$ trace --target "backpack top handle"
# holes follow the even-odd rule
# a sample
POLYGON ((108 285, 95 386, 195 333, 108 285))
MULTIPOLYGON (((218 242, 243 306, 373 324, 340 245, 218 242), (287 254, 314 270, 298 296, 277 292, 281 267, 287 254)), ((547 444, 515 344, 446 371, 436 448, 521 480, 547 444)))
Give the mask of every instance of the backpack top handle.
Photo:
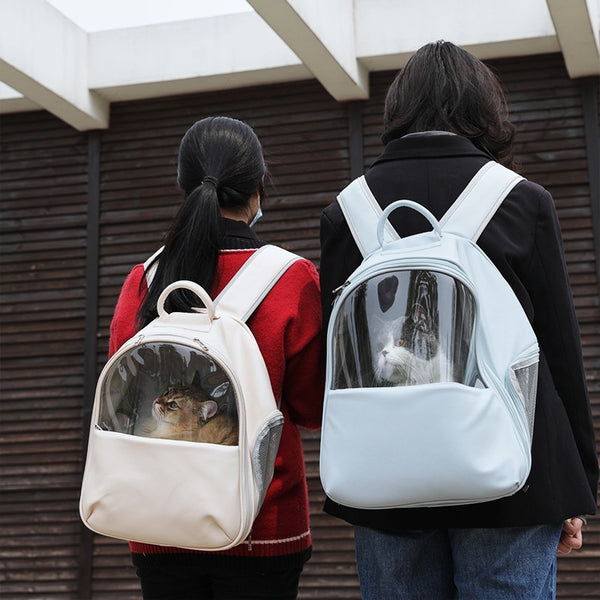
POLYGON ((377 238, 380 246, 383 247, 385 241, 384 238, 384 229, 388 216, 396 209, 404 207, 413 209, 423 215, 429 222, 432 226, 434 231, 441 240, 442 234, 442 230, 440 224, 432 213, 427 209, 421 205, 411 200, 399 200, 388 205, 379 218, 377 229, 377 238))

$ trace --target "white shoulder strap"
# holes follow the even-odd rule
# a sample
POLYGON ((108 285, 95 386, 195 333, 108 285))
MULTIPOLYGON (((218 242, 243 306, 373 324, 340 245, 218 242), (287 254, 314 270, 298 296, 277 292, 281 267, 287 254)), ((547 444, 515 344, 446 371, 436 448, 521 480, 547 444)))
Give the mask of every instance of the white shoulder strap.
MULTIPOLYGON (((302 257, 272 245, 267 245, 257 249, 213 302, 218 311, 234 315, 242 320, 246 321, 278 280, 292 263, 302 257)), ((162 247, 143 263, 148 288, 156 272, 156 262, 151 266, 153 259, 161 253, 164 247, 162 247)))
POLYGON ((144 262, 144 271, 146 279, 148 289, 155 275, 157 268, 158 261, 153 262, 155 258, 159 256, 163 252, 164 246, 160 248, 151 256, 144 262))
POLYGON ((236 316, 244 321, 248 319, 274 285, 290 266, 301 257, 276 246, 267 245, 258 249, 245 263, 214 301, 217 313, 221 312, 236 316))
MULTIPOLYGON (((525 178, 491 160, 480 169, 440 221, 441 229, 476 241, 491 219, 500 205, 515 185, 525 178)), ((342 190, 337 199, 352 234, 363 257, 380 248, 376 233, 378 220, 383 212, 362 175, 342 190)), ((389 222, 385 222, 384 239, 389 242, 400 238, 389 222)))
MULTIPOLYGON (((364 176, 360 176, 341 191, 337 198, 338 202, 357 245, 361 253, 364 257, 380 247, 377 237, 377 227, 382 211, 366 182, 364 176)), ((400 238, 390 223, 386 222, 384 236, 384 241, 393 241, 400 238)))
POLYGON ((517 183, 525 179, 523 177, 496 162, 490 161, 481 168, 439 222, 443 232, 449 232, 476 241, 479 237, 503 201, 517 183))

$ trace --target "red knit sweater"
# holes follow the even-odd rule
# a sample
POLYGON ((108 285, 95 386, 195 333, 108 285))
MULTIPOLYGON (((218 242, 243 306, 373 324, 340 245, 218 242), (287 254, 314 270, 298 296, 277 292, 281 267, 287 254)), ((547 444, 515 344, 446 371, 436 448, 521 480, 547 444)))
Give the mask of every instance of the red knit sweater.
MULTIPOLYGON (((324 379, 324 366, 321 322, 320 294, 317 271, 311 263, 304 259, 295 262, 275 285, 249 320, 248 324, 256 339, 268 369, 275 398, 282 398, 281 409, 285 418, 281 441, 276 461, 274 477, 261 510, 254 524, 250 543, 244 543, 230 550, 211 554, 260 557, 279 556, 305 551, 311 545, 307 488, 302 447, 298 426, 314 429, 320 427, 321 422, 324 379)), ((123 285, 111 325, 110 356, 136 332, 136 314, 146 290, 142 264, 133 268, 123 285)), ((212 294, 213 298, 218 294, 255 250, 223 250, 220 255, 212 294)), ((189 553, 189 550, 130 542, 130 548, 133 553, 160 554, 189 553)))

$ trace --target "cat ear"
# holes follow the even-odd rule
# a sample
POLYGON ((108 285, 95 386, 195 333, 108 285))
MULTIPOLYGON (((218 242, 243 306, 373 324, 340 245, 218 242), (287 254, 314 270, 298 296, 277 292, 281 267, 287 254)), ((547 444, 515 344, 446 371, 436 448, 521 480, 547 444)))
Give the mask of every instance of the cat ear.
POLYGON ((194 411, 198 414, 199 420, 206 421, 213 417, 217 412, 218 406, 216 402, 212 400, 206 400, 208 401, 203 401, 197 411, 194 411))
POLYGON ((197 369, 194 374, 194 376, 191 383, 191 386, 196 388, 201 390, 202 378, 199 371, 197 369))

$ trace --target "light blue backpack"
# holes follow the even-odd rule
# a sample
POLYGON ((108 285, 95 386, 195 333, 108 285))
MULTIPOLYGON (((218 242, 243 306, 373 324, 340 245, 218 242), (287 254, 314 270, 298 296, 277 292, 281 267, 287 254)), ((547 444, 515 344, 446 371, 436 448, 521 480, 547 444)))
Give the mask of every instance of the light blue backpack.
POLYGON ((319 473, 325 492, 332 500, 350 507, 369 509, 467 504, 489 501, 513 494, 523 487, 530 471, 539 350, 535 334, 521 306, 507 282, 475 242, 505 197, 522 177, 496 163, 487 163, 476 175, 440 222, 425 208, 406 199, 393 203, 382 212, 362 176, 344 189, 337 198, 364 259, 337 293, 327 335, 327 372, 319 473), (417 210, 431 223, 433 230, 401 239, 386 219, 392 211, 402 207, 417 210))

